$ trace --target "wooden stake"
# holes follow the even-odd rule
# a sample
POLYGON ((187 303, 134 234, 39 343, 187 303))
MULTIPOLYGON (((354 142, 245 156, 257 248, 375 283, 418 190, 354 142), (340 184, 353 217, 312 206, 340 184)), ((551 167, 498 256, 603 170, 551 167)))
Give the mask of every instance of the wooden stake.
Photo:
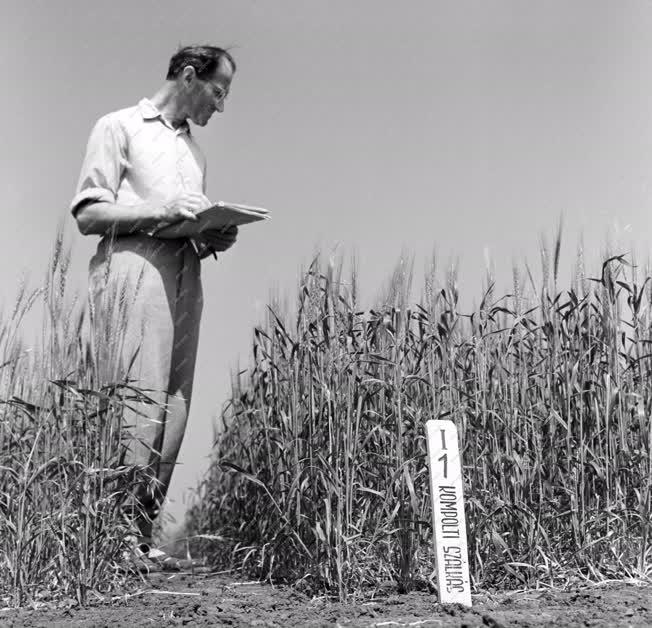
POLYGON ((468 563, 468 552, 460 456, 457 429, 451 420, 428 420, 426 424, 426 434, 433 518, 434 544, 436 559, 436 569, 440 603, 457 603, 471 607, 471 596, 468 563))

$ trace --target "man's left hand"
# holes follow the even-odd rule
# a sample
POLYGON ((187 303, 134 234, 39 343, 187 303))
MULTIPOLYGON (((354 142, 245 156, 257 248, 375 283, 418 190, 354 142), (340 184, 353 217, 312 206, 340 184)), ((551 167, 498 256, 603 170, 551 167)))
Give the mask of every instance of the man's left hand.
POLYGON ((223 230, 206 230, 201 232, 200 238, 202 242, 216 252, 221 252, 230 248, 235 242, 237 238, 238 230, 238 226, 233 226, 223 230))

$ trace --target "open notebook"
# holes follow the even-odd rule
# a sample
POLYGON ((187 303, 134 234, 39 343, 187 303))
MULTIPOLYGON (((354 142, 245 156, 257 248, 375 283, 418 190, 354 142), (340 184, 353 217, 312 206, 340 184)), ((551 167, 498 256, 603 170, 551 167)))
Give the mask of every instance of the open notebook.
POLYGON ((154 232, 155 237, 169 238, 192 237, 199 235, 203 231, 209 229, 223 229, 233 226, 237 226, 268 219, 270 214, 268 210, 263 208, 221 201, 211 207, 197 213, 198 221, 194 221, 185 219, 171 225, 166 226, 154 232))

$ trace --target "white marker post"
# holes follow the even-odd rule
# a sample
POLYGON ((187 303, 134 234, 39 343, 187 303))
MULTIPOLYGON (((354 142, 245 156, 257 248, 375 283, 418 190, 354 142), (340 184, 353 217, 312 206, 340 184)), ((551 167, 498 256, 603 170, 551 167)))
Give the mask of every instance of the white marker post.
POLYGON ((457 429, 451 420, 427 420, 426 425, 426 434, 433 518, 434 546, 436 558, 436 569, 440 603, 457 603, 471 607, 471 598, 468 562, 468 551, 463 494, 463 486, 457 429))

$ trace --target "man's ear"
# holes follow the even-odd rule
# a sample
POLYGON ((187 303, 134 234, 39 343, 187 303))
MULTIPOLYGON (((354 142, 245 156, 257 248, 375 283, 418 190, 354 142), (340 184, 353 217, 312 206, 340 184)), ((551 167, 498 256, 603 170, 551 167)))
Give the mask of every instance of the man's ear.
POLYGON ((181 75, 184 84, 190 85, 194 81, 196 77, 196 72, 194 66, 188 65, 183 68, 181 75))

